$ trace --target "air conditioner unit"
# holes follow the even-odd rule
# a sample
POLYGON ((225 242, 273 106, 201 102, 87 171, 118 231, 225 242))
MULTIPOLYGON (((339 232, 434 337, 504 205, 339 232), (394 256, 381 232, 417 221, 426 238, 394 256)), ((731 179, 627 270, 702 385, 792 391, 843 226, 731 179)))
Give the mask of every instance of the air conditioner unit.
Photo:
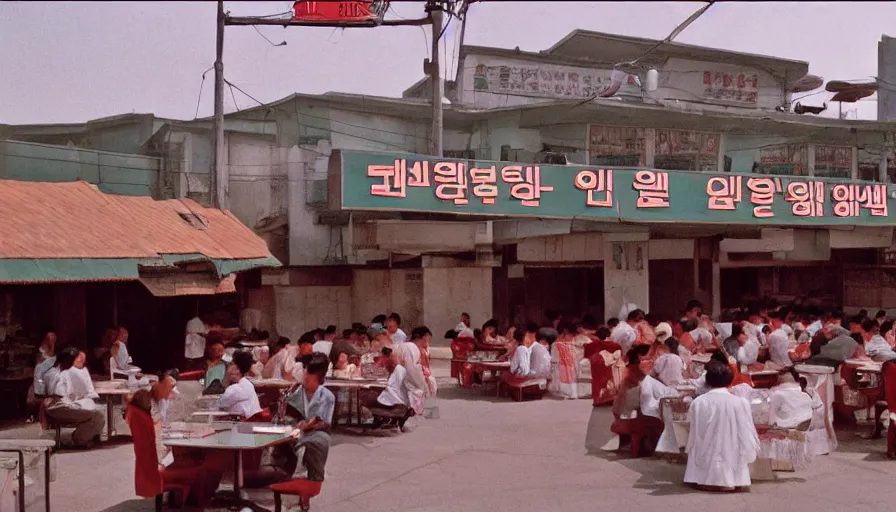
POLYGON ((328 206, 328 181, 325 177, 321 179, 312 179, 306 180, 306 204, 314 209, 326 209, 328 206))

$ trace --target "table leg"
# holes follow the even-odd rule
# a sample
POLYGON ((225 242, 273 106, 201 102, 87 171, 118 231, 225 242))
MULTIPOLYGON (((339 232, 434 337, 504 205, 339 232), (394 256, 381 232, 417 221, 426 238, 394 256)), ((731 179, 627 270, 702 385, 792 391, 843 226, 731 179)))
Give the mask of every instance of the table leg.
POLYGON ((236 500, 241 500, 242 481, 243 477, 242 468, 242 450, 236 450, 234 457, 234 478, 233 487, 236 500))
POLYGON ((50 469, 51 449, 45 449, 45 512, 50 512, 50 469))
POLYGON ((107 442, 111 441, 112 437, 113 425, 113 408, 112 395, 107 395, 106 400, 106 412, 107 416, 106 420, 107 432, 107 442))
POLYGON ((24 451, 20 450, 18 452, 18 472, 19 474, 18 491, 19 511, 25 511, 25 474, 24 451))

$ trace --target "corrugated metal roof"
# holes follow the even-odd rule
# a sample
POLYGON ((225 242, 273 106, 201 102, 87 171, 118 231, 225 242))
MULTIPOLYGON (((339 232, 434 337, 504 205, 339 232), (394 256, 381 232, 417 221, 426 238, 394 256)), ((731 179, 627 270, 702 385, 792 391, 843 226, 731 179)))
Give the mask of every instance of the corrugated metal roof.
POLYGON ((198 254, 213 260, 269 259, 270 254, 264 241, 227 211, 206 208, 189 199, 156 201, 148 197, 110 195, 83 181, 60 183, 27 182, 0 179, 0 259, 81 259, 158 258, 164 254, 198 254), (183 218, 181 214, 198 220, 192 224, 183 218))

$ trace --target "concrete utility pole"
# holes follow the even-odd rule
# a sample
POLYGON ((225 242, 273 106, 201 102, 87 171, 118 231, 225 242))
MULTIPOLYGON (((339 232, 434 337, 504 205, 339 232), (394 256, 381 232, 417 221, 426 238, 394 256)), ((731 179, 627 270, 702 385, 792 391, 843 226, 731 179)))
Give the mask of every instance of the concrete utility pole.
POLYGON ((444 93, 444 86, 441 74, 439 53, 440 43, 440 38, 442 31, 443 13, 440 5, 436 2, 432 2, 427 6, 430 10, 432 37, 432 56, 429 66, 429 75, 431 82, 432 114, 431 140, 430 149, 431 155, 440 157, 444 154, 442 150, 443 130, 443 110, 442 100, 444 93))
POLYGON ((224 78, 224 72, 222 59, 224 39, 225 17, 223 0, 218 0, 216 47, 216 59, 214 65, 215 76, 214 91, 214 139, 212 161, 212 171, 210 175, 210 194, 213 205, 219 208, 228 209, 229 205, 228 191, 229 187, 229 178, 225 163, 224 110, 223 98, 224 78))

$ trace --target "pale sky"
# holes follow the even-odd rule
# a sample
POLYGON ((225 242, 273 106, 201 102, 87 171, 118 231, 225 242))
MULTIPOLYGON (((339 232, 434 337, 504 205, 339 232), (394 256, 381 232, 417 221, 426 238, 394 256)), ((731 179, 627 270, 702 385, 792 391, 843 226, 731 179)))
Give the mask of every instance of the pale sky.
MULTIPOLYGON (((0 123, 41 123, 80 122, 100 117, 133 112, 183 119, 195 117, 202 73, 214 64, 216 2, 0 2, 0 123)), ((422 62, 431 48, 428 27, 386 27, 359 29, 258 27, 272 42, 288 41, 285 47, 272 47, 251 27, 227 27, 225 35, 225 77, 263 102, 276 100, 295 92, 314 93, 333 91, 400 97, 401 91, 422 77, 422 62)), ((883 32, 895 37, 896 2, 719 2, 675 39, 679 42, 809 61, 811 73, 835 80, 867 79, 877 74, 877 44, 883 32)), ((540 2, 482 2, 470 9, 465 43, 537 51, 547 48, 575 28, 661 39, 703 4, 698 2, 540 2)), ((271 2, 224 2, 233 15, 265 15, 289 11, 292 1, 271 2)), ((422 18, 423 2, 394 2, 388 17, 422 18)), ((213 71, 209 71, 202 87, 199 116, 211 115, 213 106, 213 71)), ((858 110, 858 119, 876 118, 875 96, 855 104, 844 104, 844 110, 858 110)), ((448 59, 456 69, 458 26, 453 22, 446 35, 448 59)), ((236 91, 237 106, 247 108, 257 104, 236 91)), ((234 101, 225 87, 225 110, 234 111, 234 101)), ((830 95, 825 93, 806 99, 806 103, 819 104, 830 95)), ((828 114, 836 116, 837 104, 829 104, 828 114)))

